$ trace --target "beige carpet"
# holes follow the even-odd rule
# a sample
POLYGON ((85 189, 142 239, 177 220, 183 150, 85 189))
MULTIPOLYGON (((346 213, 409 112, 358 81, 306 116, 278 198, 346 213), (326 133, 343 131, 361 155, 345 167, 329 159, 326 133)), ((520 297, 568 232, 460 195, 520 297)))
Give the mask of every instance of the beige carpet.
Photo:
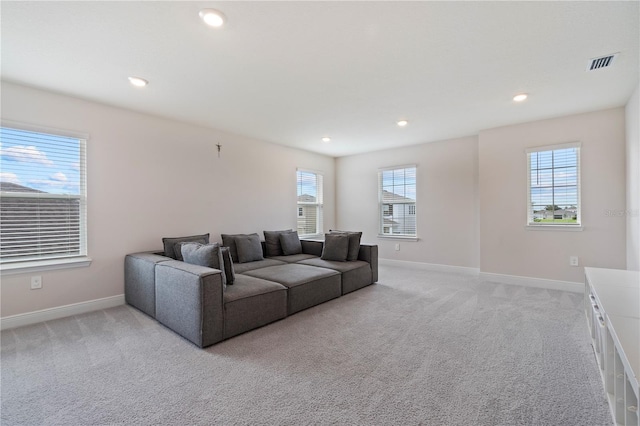
POLYGON ((580 294, 491 283, 460 275, 381 267, 379 283, 209 348, 203 351, 133 308, 125 306, 2 332, 1 346, 1 425, 201 424, 206 425, 510 425, 611 425, 610 415, 589 340, 580 294))

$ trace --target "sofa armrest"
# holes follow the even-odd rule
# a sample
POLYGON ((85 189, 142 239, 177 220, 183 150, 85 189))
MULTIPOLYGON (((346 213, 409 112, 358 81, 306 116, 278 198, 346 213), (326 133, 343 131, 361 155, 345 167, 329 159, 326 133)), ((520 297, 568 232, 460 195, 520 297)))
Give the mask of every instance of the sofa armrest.
POLYGON ((157 254, 159 251, 152 251, 125 255, 124 279, 125 289, 125 301, 145 313, 155 318, 155 265, 173 259, 157 254))
POLYGON ((358 257, 358 260, 366 261, 371 265, 372 277, 372 282, 374 283, 378 281, 378 246, 369 244, 361 244, 358 257))
POLYGON ((156 319, 161 323, 200 347, 206 347, 223 340, 223 287, 221 271, 214 269, 172 260, 156 264, 156 319))
POLYGON ((302 250, 302 254, 307 254, 314 255, 320 257, 322 254, 324 243, 324 241, 320 240, 307 240, 301 239, 302 250))

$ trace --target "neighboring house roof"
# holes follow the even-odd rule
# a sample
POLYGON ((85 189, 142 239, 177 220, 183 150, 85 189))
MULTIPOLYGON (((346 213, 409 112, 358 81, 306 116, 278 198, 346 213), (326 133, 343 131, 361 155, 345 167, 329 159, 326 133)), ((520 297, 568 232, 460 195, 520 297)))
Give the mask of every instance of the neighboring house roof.
POLYGON ((400 203, 409 202, 415 202, 415 200, 410 198, 405 197, 385 190, 382 191, 383 195, 383 203, 386 204, 400 203))
POLYGON ((316 202, 316 197, 313 196, 308 194, 303 194, 297 197, 297 201, 302 202, 316 202))
POLYGON ((393 220, 387 218, 383 218, 383 224, 386 225, 396 225, 400 223, 393 220))
POLYGON ((23 186, 15 183, 7 182, 0 181, 0 191, 5 192, 19 192, 42 193, 46 193, 46 192, 23 186))

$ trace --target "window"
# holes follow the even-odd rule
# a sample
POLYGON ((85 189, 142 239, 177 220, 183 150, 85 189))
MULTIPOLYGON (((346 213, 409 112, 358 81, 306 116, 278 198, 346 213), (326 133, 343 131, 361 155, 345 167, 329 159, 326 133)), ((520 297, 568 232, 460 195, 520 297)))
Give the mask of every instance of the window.
POLYGON ((559 145, 527 149, 528 179, 528 190, 527 223, 531 226, 554 225, 581 226, 580 195, 580 143, 570 143, 559 145))
POLYGON ((312 236, 321 234, 323 229, 322 213, 323 209, 323 178, 322 174, 316 172, 301 170, 297 170, 297 205, 298 211, 297 230, 299 235, 304 236, 312 236))
POLYGON ((417 237, 416 224, 416 166, 405 166, 407 167, 380 170, 378 174, 379 188, 379 231, 381 236, 417 237))
POLYGON ((0 263, 5 270, 64 264, 87 262, 86 207, 85 151, 86 139, 3 127, 0 130, 0 263))

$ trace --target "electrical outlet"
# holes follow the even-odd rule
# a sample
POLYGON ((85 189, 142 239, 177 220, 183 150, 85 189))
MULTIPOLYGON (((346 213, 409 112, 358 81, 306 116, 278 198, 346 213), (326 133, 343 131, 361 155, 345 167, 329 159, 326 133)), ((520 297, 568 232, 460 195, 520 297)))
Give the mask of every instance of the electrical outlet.
POLYGON ((578 256, 570 256, 569 261, 570 266, 575 266, 573 267, 579 266, 579 260, 578 256))
POLYGON ((42 277, 40 276, 32 276, 31 279, 31 289, 41 289, 42 287, 42 277))
POLYGON ((398 251, 400 250, 400 244, 398 243, 396 244, 395 245, 395 250, 398 251))

